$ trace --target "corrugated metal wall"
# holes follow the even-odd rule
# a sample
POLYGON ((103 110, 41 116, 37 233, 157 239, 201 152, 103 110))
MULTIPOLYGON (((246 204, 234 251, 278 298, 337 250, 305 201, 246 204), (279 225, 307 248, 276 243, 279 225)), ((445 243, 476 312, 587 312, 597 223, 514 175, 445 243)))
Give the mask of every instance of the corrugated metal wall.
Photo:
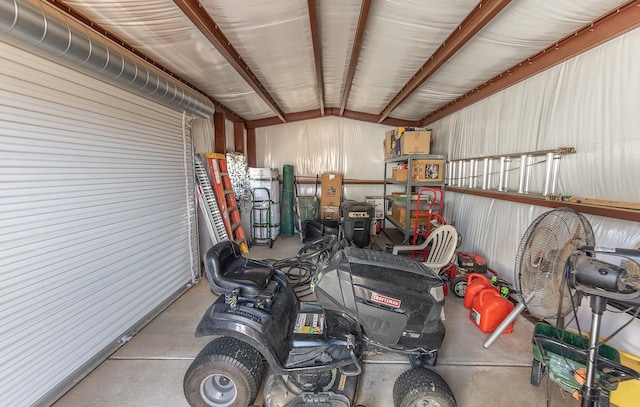
POLYGON ((41 402, 116 347, 118 340, 128 335, 181 292, 199 272, 193 186, 191 138, 188 129, 183 135, 182 114, 80 73, 0 42, 0 366, 0 406, 23 406, 41 402))

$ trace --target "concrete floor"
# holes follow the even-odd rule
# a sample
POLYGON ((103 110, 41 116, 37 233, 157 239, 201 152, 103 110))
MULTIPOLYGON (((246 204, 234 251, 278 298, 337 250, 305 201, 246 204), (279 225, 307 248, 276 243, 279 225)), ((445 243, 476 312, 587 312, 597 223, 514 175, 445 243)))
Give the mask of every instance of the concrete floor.
MULTIPOLYGON (((105 407, 188 407, 182 388, 183 377, 192 360, 211 338, 194 338, 194 330, 201 317, 216 296, 210 292, 206 280, 202 280, 176 301, 129 342, 116 352, 57 402, 54 407, 96 406, 105 407)), ((449 384, 460 407, 493 406, 541 407, 546 406, 577 406, 580 404, 545 379, 539 388, 532 387, 529 382, 532 355, 530 343, 533 325, 521 316, 517 318, 513 334, 501 336, 488 350, 481 347, 486 337, 469 319, 460 299, 450 294, 447 298, 445 310, 447 334, 435 369, 449 384)), ((387 353, 368 355, 365 359, 357 403, 369 407, 391 407, 393 384, 398 375, 409 368, 408 361, 402 357, 387 353)), ((300 239, 279 237, 272 250, 262 246, 252 248, 250 258, 284 258, 294 255, 301 246, 300 239)), ((261 396, 255 403, 261 405, 261 396)))

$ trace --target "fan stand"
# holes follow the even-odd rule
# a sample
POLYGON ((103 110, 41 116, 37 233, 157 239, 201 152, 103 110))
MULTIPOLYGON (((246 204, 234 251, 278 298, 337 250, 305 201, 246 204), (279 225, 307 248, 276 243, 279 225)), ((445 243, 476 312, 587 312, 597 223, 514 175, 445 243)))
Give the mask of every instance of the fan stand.
POLYGON ((518 315, 524 311, 525 307, 524 302, 519 302, 516 306, 498 326, 495 331, 490 334, 483 344, 483 348, 487 349, 497 340, 508 326, 516 319, 518 315))
POLYGON ((581 407, 595 407, 599 396, 599 390, 595 383, 596 379, 596 362, 598 354, 598 349, 602 316, 606 308, 607 303, 607 299, 600 296, 594 295, 590 297, 590 306, 592 311, 592 315, 589 340, 588 356, 586 366, 586 373, 585 382, 581 390, 581 407))
MULTIPOLYGON (((483 348, 489 348, 502 333, 517 317, 525 308, 524 301, 520 301, 512 311, 490 336, 487 339, 483 344, 483 348)), ((569 257, 581 244, 580 239, 573 238, 565 243, 555 262, 564 266, 569 257)), ((559 312, 558 312, 561 316, 556 320, 556 328, 564 328, 564 316, 559 312)), ((559 267, 557 264, 553 267, 559 267)))
MULTIPOLYGON (((590 295, 590 305, 592 313, 586 368, 585 382, 581 390, 581 407, 595 407, 599 396, 599 390, 596 384, 596 362, 597 358, 602 317, 607 305, 607 298, 596 295, 590 295)), ((483 344, 483 348, 489 348, 508 326, 526 307, 520 302, 483 344)))

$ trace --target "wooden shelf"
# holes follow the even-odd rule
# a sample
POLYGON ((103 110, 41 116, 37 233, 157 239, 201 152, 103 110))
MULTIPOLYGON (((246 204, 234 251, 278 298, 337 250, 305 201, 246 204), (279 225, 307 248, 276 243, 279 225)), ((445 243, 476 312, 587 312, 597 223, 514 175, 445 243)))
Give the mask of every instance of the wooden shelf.
POLYGON ((588 204, 560 201, 547 200, 540 196, 531 195, 527 195, 516 193, 482 190, 454 187, 447 187, 446 190, 453 192, 484 197, 492 199, 496 199, 527 204, 552 208, 563 207, 568 207, 582 213, 631 221, 640 222, 640 210, 626 209, 588 204))

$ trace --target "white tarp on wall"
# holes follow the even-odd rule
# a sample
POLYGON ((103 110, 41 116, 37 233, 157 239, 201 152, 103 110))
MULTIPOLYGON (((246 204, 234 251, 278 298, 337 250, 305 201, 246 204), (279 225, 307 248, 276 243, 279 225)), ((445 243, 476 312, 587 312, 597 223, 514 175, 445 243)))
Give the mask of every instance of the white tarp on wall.
MULTIPOLYGON (((257 166, 281 168, 285 164, 293 165, 295 176, 315 178, 319 174, 330 172, 342 173, 347 179, 372 180, 383 180, 383 143, 385 132, 391 127, 336 117, 322 118, 256 129, 257 166)), ((345 185, 345 195, 347 199, 363 200, 365 195, 382 195, 382 185, 345 185)), ((303 195, 314 194, 310 186, 302 186, 299 191, 303 195)))
MULTIPOLYGON (((451 160, 478 156, 524 152, 568 146, 577 148, 577 154, 564 157, 561 162, 559 193, 588 198, 640 202, 640 192, 635 175, 640 173, 640 115, 636 111, 640 103, 640 76, 634 67, 640 65, 640 30, 635 30, 443 119, 433 124, 434 153, 447 154, 451 160)), ((388 127, 331 117, 257 129, 258 164, 281 168, 283 164, 294 164, 296 175, 311 175, 331 171, 343 172, 347 178, 382 179, 383 169, 382 139, 388 127)), ((513 265, 519 241, 529 224, 540 214, 550 209, 450 192, 446 196, 445 217, 450 222, 454 221, 464 238, 462 249, 479 253, 508 280, 512 280, 513 265)), ((640 238, 640 224, 634 222, 587 215, 594 228, 597 244, 612 247, 633 247, 640 238)), ((613 345, 640 355, 640 345, 631 340, 640 330, 640 323, 636 321, 613 340, 613 345)), ((383 188, 376 186, 346 187, 347 198, 360 199, 365 195, 380 195, 383 188)), ((608 312, 605 319, 604 336, 616 329, 628 316, 608 312)))
MULTIPOLYGON (((549 149, 565 146, 575 147, 578 154, 563 156, 560 168, 559 193, 578 197, 633 202, 640 202, 640 191, 635 174, 640 173, 640 116, 637 112, 640 101, 640 76, 634 67, 640 63, 640 30, 636 30, 581 55, 443 119, 433 124, 436 141, 435 149, 457 159, 549 149)), ((448 193, 446 197, 445 216, 448 221, 454 221, 463 236, 463 249, 481 254, 508 280, 513 280, 512 271, 519 241, 529 224, 540 214, 550 209, 456 193, 448 193)), ((640 223, 587 215, 594 229, 597 244, 602 246, 632 248, 640 239, 640 223)), ((631 339, 640 331, 640 321, 636 321, 611 342, 635 354, 640 354, 640 344, 631 339)), ((631 317, 607 312, 604 319, 603 338, 631 317)))

